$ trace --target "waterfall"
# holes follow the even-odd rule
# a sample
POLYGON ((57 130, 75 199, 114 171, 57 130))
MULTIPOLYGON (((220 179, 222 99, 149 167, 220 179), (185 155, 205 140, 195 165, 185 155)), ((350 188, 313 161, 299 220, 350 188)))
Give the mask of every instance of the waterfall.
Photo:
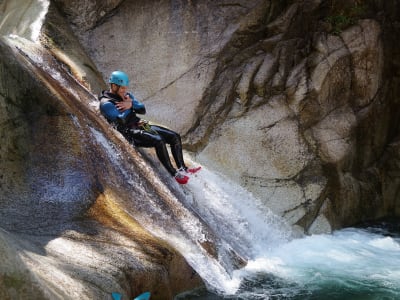
MULTIPOLYGON (((319 299, 323 298, 336 299, 354 299, 358 297, 365 299, 397 299, 400 294, 400 273, 397 268, 400 261, 400 243, 399 232, 383 231, 381 226, 366 228, 347 228, 332 233, 293 238, 290 229, 282 220, 260 204, 257 199, 229 180, 205 168, 191 180, 185 189, 187 193, 187 204, 192 206, 224 240, 247 258, 248 262, 243 268, 232 270, 219 288, 224 287, 221 298, 212 293, 209 298, 205 296, 196 298, 196 293, 176 297, 181 299, 276 299, 319 299)), ((192 261, 194 269, 199 269, 198 262, 192 261)), ((209 275, 207 272, 202 274, 206 280, 209 275)), ((214 272, 210 268, 209 273, 214 272)))
MULTIPOLYGON (((182 187, 186 195, 184 204, 192 209, 215 233, 222 240, 218 246, 220 254, 217 263, 225 268, 224 272, 218 275, 219 281, 215 280, 215 268, 204 265, 202 261, 198 259, 196 252, 190 253, 186 250, 182 253, 208 284, 211 289, 216 289, 227 294, 234 294, 239 287, 242 280, 239 276, 235 276, 235 267, 229 259, 229 252, 233 250, 247 261, 255 259, 267 251, 286 243, 291 239, 292 233, 290 228, 283 219, 275 215, 250 193, 240 186, 222 175, 210 170, 204 165, 201 171, 192 176, 188 184, 182 187)), ((184 158, 190 165, 195 165, 195 163, 187 153, 184 158)))
POLYGON ((30 40, 34 42, 38 42, 41 28, 45 17, 47 13, 50 2, 49 0, 28 1, 22 0, 23 1, 16 0, 11 1, 4 1, 0 6, 0 16, 2 17, 0 23, 0 35, 18 36, 30 40))
MULTIPOLYGON (((262 251, 276 247, 289 239, 291 233, 289 228, 283 220, 264 207, 249 193, 223 176, 211 171, 204 165, 201 171, 192 176, 188 184, 183 186, 179 185, 174 180, 167 180, 167 184, 173 189, 181 193, 181 202, 171 198, 174 209, 180 211, 180 223, 170 228, 166 228, 165 223, 171 218, 168 211, 163 210, 158 202, 153 202, 147 206, 142 216, 136 216, 145 227, 155 235, 167 241, 183 255, 189 263, 200 275, 206 283, 209 289, 226 294, 234 294, 241 282, 240 278, 234 276, 234 272, 238 267, 238 259, 248 260, 256 258, 262 251), (203 248, 202 243, 212 242, 217 252, 216 258, 203 248), (161 220, 161 222, 148 221, 147 215, 153 215, 158 214, 157 220, 161 220), (214 237, 210 239, 206 232, 210 232, 214 237)), ((96 130, 92 130, 93 136, 109 155, 111 161, 125 174, 127 182, 135 185, 136 181, 131 179, 122 162, 123 153, 119 153, 101 133, 96 130)), ((190 164, 197 164, 185 153, 185 160, 190 164)))

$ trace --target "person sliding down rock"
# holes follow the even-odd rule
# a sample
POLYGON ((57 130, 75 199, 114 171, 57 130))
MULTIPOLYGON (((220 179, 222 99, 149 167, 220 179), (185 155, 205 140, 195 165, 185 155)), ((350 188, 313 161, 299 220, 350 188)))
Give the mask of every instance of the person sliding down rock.
POLYGON ((202 167, 189 168, 185 165, 183 157, 181 139, 179 134, 169 129, 157 125, 151 125, 149 122, 138 117, 137 114, 145 114, 146 110, 144 104, 140 102, 127 90, 129 83, 129 78, 127 74, 121 71, 113 71, 109 77, 110 90, 102 92, 99 97, 100 103, 100 110, 103 116, 130 142, 139 147, 154 147, 157 155, 163 165, 171 175, 175 177, 176 181, 181 184, 186 184, 190 178, 185 174, 192 173, 196 173, 202 167), (166 144, 170 145, 171 151, 177 167, 177 169, 174 168, 169 157, 166 144))

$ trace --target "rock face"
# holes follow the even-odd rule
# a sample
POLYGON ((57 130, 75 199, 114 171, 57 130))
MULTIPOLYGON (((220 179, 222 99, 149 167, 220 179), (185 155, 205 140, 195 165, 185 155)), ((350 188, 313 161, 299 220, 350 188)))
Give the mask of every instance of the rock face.
MULTIPOLYGON (((263 200, 266 205, 295 225, 299 225, 308 233, 325 232, 365 220, 399 213, 397 198, 398 177, 393 168, 386 168, 396 156, 399 114, 398 101, 398 53, 395 40, 398 30, 399 4, 395 1, 276 1, 172 1, 124 1, 114 10, 104 15, 98 13, 97 20, 88 25, 66 1, 58 0, 60 7, 68 7, 68 17, 76 33, 105 78, 113 69, 125 69, 133 79, 132 89, 145 103, 149 112, 148 118, 170 126, 184 134, 187 149, 195 152, 198 160, 231 177, 263 200)), ((96 6, 95 12, 100 9, 100 4, 93 1, 83 1, 88 5, 96 6)))
MULTIPOLYGON (((68 33, 68 27, 50 27, 55 24, 62 24, 58 18, 49 19, 52 23, 42 35, 45 44, 40 44, 24 26, 30 27, 29 8, 23 16, 19 30, 9 34, 8 26, 0 27, 0 114, 1 118, 0 177, 0 299, 109 299, 112 292, 120 292, 124 298, 131 299, 140 293, 150 290, 154 299, 171 299, 179 292, 203 285, 202 281, 178 251, 158 236, 160 225, 157 220, 171 223, 167 227, 178 235, 179 218, 174 213, 182 217, 185 213, 182 207, 174 207, 174 212, 164 205, 165 216, 161 216, 156 205, 152 208, 151 203, 173 201, 175 196, 170 192, 162 190, 162 184, 150 167, 146 167, 143 159, 130 145, 119 139, 91 108, 90 102, 95 98, 85 87, 88 79, 94 86, 102 81, 95 69, 91 69, 89 57, 82 56, 84 52, 70 44, 56 44, 61 40, 74 41, 73 36, 49 36, 51 32, 68 33), (150 213, 156 220, 150 220, 152 224, 144 228, 144 211, 150 213), (130 160, 127 165, 130 170, 124 169, 123 160, 130 160), (126 157, 122 157, 118 150, 122 150, 126 157), (151 183, 145 178, 153 178, 151 183)), ((22 12, 5 3, 4 19, 14 20, 15 14, 22 12)), ((42 3, 33 1, 27 5, 31 8, 42 3)), ((36 15, 37 10, 32 9, 31 14, 36 15)), ((28 2, 22 1, 20 8, 28 2)), ((55 15, 54 11, 47 17, 55 15)))

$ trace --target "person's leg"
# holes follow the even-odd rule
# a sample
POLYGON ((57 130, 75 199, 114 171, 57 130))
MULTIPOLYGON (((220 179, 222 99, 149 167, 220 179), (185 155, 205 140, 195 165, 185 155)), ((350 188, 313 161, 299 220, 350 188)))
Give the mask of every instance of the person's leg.
POLYGON ((178 169, 182 169, 186 170, 187 168, 184 162, 182 148, 181 138, 179 134, 169 129, 160 126, 152 125, 151 124, 151 129, 157 132, 164 139, 166 143, 170 145, 172 154, 176 163, 178 169))
POLYGON ((129 130, 129 140, 133 142, 136 146, 141 147, 155 147, 157 156, 163 165, 172 176, 176 176, 176 169, 172 166, 166 146, 162 136, 155 134, 142 130, 129 130))

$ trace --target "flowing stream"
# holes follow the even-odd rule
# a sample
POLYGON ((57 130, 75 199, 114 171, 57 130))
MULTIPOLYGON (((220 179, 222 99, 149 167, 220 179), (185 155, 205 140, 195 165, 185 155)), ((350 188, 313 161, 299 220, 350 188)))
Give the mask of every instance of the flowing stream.
POLYGON ((224 283, 225 291, 199 290, 178 296, 176 299, 348 299, 400 299, 400 231, 396 222, 390 229, 386 223, 360 228, 349 228, 337 231, 332 234, 313 235, 300 238, 291 238, 290 230, 280 219, 258 205, 258 201, 233 183, 205 169, 192 179, 187 188, 193 196, 191 204, 201 215, 220 235, 239 248, 247 252, 249 260, 244 268, 233 271, 230 278, 224 283))
MULTIPOLYGON (((400 295, 400 235, 399 226, 388 229, 382 224, 361 228, 348 228, 332 233, 295 238, 289 226, 279 217, 274 214, 249 193, 235 183, 203 166, 203 169, 192 177, 186 186, 178 186, 185 194, 183 206, 194 213, 181 220, 180 227, 186 228, 188 236, 199 229, 198 217, 210 228, 217 238, 215 240, 219 256, 215 259, 206 253, 200 247, 182 236, 182 232, 166 233, 159 229, 152 229, 153 233, 168 241, 179 251, 206 282, 207 287, 176 296, 176 300, 189 299, 347 299, 398 299, 400 295), (249 262, 242 268, 236 268, 230 252, 234 252, 249 262)), ((187 154, 185 158, 190 165, 195 164, 187 154)))

